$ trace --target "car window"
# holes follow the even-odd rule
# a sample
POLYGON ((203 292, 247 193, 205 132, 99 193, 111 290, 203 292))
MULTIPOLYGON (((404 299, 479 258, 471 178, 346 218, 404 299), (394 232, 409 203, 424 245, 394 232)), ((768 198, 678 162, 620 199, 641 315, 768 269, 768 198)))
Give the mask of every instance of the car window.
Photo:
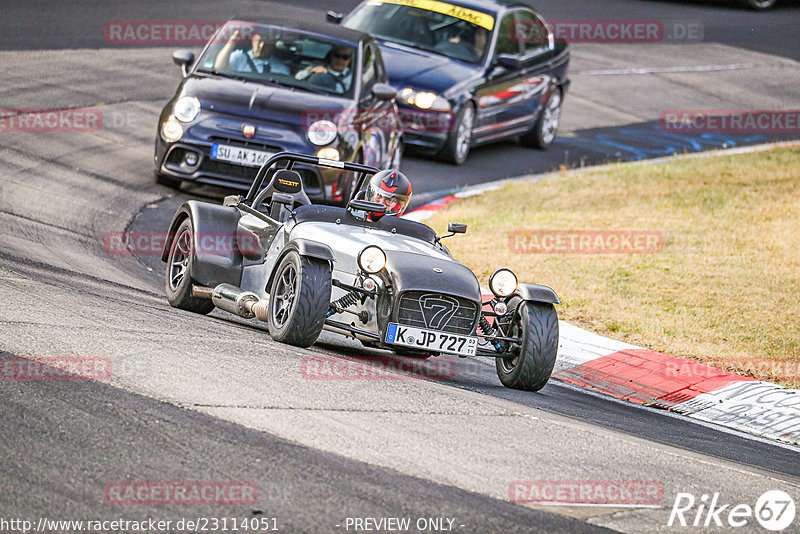
POLYGON ((502 54, 520 55, 520 44, 516 34, 517 26, 514 12, 507 14, 501 19, 497 35, 497 41, 495 51, 495 56, 502 54))
POLYGON ((492 15, 439 2, 432 3, 429 9, 405 5, 405 0, 387 0, 382 2, 367 2, 358 7, 343 24, 347 27, 368 33, 377 38, 432 52, 455 59, 472 63, 478 63, 482 61, 485 54, 487 42, 495 21, 492 15))
POLYGON ((198 62, 198 71, 260 83, 283 85, 319 93, 340 94, 346 96, 352 96, 352 80, 357 51, 354 45, 342 43, 300 30, 269 25, 231 21, 213 38, 198 62))
POLYGON ((551 35, 544 22, 532 12, 525 10, 518 11, 513 33, 522 46, 524 55, 530 55, 551 49, 551 35))

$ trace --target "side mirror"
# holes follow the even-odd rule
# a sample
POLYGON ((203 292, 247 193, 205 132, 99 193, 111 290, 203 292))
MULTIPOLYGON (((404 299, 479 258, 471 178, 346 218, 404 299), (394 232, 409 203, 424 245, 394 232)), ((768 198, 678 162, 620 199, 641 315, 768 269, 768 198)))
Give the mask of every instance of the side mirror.
POLYGON ((522 67, 522 63, 518 56, 513 55, 509 54, 499 54, 496 59, 496 64, 507 69, 512 70, 520 70, 522 67))
POLYGON ((374 96, 380 100, 386 101, 390 101, 396 98, 397 92, 394 88, 387 84, 383 83, 376 83, 372 88, 371 92, 374 96))
POLYGON ((343 19, 343 15, 342 13, 329 10, 326 14, 326 21, 333 24, 340 24, 343 19))
POLYGON ((384 214, 386 211, 386 207, 384 204, 366 201, 367 200, 362 200, 352 199, 348 204, 348 210, 355 210, 380 214, 384 214))
POLYGON ((181 67, 182 71, 184 77, 188 75, 189 67, 194 63, 195 59, 194 53, 189 50, 183 49, 179 50, 176 50, 172 55, 173 62, 177 65, 181 67))
POLYGON ((448 231, 454 234, 459 233, 457 234, 462 234, 466 233, 467 229, 467 224, 463 223, 450 222, 448 225, 448 231))
POLYGON ((462 234, 466 233, 467 229, 467 224, 462 223, 450 222, 448 225, 448 231, 450 233, 436 238, 436 241, 439 242, 443 239, 451 237, 457 234, 462 234))

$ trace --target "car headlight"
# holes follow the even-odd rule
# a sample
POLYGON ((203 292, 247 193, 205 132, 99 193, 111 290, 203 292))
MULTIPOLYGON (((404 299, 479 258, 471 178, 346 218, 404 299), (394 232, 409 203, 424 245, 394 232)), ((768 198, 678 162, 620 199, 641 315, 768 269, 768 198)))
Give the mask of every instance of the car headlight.
POLYGON ((489 279, 489 286, 492 293, 499 297, 506 297, 512 294, 516 290, 518 283, 516 275, 508 269, 502 268, 494 272, 489 279))
POLYGON ((307 134, 309 141, 315 145, 319 146, 326 145, 335 140, 337 133, 337 127, 333 122, 326 120, 319 120, 309 126, 307 134))
POLYGON ((441 96, 433 92, 427 91, 416 91, 409 87, 401 90, 398 94, 398 99, 403 102, 425 110, 440 111, 450 111, 451 107, 448 101, 441 96))
POLYGON ((384 268, 386 264, 386 256, 383 250, 377 246, 371 245, 361 251, 358 257, 358 264, 365 272, 373 274, 378 272, 384 268))
POLYGON ((171 117, 163 123, 161 130, 161 135, 164 140, 170 142, 176 142, 183 136, 183 128, 179 122, 173 117, 171 117))
POLYGON ((201 106, 199 101, 196 97, 188 96, 183 96, 175 104, 173 108, 173 114, 180 122, 191 122, 196 118, 200 111, 201 106))
POLYGON ((340 155, 338 149, 331 147, 327 147, 319 150, 316 155, 320 158, 335 161, 339 161, 340 155))

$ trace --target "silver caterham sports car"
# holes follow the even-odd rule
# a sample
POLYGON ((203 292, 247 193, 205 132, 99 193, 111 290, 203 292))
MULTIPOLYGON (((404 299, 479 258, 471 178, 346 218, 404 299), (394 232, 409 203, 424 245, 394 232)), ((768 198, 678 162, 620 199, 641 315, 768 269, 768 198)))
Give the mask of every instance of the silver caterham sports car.
POLYGON ((222 205, 192 200, 179 207, 172 220, 162 257, 166 265, 166 296, 173 307, 205 314, 216 308, 244 317, 266 322, 271 336, 277 341, 303 347, 312 345, 324 329, 354 337, 367 346, 389 350, 403 356, 421 358, 449 354, 461 357, 485 356, 495 358, 498 376, 506 387, 535 391, 546 385, 554 366, 558 343, 558 319, 553 305, 561 303, 553 290, 543 285, 520 283, 510 269, 500 268, 488 279, 492 296, 484 297, 474 273, 453 258, 441 240, 466 231, 466 225, 450 222, 447 235, 439 236, 427 225, 387 214, 385 205, 364 200, 363 187, 379 170, 373 167, 281 152, 263 163, 247 195, 226 197, 222 205), (303 189, 301 175, 293 168, 297 164, 326 166, 359 173, 358 184, 346 208, 311 204, 303 189))

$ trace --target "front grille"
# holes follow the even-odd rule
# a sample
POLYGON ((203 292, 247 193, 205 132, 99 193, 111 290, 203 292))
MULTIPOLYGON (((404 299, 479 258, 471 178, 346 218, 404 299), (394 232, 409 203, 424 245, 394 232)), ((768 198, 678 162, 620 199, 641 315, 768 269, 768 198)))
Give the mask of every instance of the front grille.
POLYGON ((478 316, 478 304, 467 299, 450 295, 435 293, 415 291, 409 291, 401 295, 397 311, 397 322, 401 324, 421 328, 444 331, 466 335, 472 335, 478 316))
POLYGON ((206 157, 202 162, 200 168, 203 173, 221 175, 229 178, 233 181, 242 183, 249 186, 253 181, 259 169, 258 167, 250 167, 223 162, 206 157))

